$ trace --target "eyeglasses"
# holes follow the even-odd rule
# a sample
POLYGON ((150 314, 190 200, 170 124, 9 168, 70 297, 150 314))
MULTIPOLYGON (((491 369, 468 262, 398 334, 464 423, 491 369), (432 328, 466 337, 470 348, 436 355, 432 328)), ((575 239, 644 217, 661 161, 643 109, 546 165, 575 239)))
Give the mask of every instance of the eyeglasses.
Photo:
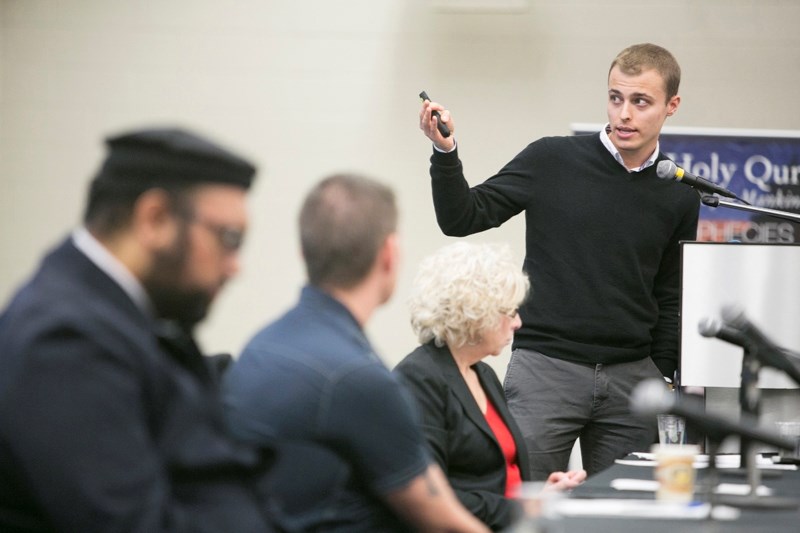
POLYGON ((184 217, 187 222, 199 225, 213 234, 222 248, 229 253, 237 252, 243 244, 245 233, 241 230, 212 222, 194 215, 189 215, 184 217))

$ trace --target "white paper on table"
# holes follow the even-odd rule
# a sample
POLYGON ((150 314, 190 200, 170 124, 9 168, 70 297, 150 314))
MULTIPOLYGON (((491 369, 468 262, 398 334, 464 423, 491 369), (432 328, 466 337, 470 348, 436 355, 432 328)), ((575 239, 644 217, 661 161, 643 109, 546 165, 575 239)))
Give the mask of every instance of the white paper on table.
MULTIPOLYGON (((659 482, 655 480, 648 480, 628 478, 619 478, 611 481, 610 485, 614 490, 628 491, 656 492, 659 486, 659 482)), ((727 495, 739 495, 744 496, 750 494, 750 484, 721 483, 715 488, 715 493, 727 495)), ((756 490, 756 495, 761 496, 771 495, 774 490, 761 484, 756 490)))
POLYGON ((630 518, 677 519, 700 520, 708 518, 711 513, 716 520, 736 520, 740 514, 740 510, 725 506, 716 506, 713 511, 708 503, 692 503, 688 504, 653 500, 617 499, 585 499, 569 498, 555 502, 555 513, 564 516, 612 516, 618 518, 630 518))
MULTIPOLYGON (((656 466, 655 454, 643 452, 635 452, 630 454, 638 458, 635 460, 619 459, 614 463, 631 466, 647 466, 652 467, 656 466)), ((771 458, 758 455, 756 458, 756 464, 759 469, 770 470, 797 470, 797 465, 791 464, 777 464, 772 462, 771 458)), ((732 468, 739 468, 741 460, 739 454, 726 454, 717 456, 716 462, 717 468, 721 469, 732 468)), ((696 469, 701 469, 708 468, 709 464, 709 456, 706 454, 700 454, 695 459, 693 464, 696 469)))

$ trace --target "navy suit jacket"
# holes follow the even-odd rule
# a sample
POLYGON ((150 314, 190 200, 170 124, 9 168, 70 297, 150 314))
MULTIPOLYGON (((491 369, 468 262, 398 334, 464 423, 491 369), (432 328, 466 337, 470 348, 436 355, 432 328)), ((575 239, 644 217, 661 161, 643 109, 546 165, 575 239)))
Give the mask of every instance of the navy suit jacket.
POLYGON ((67 239, 45 258, 37 274, 18 292, 0 319, 0 531, 133 531, 252 532, 269 530, 254 484, 264 465, 262 454, 227 437, 217 391, 217 377, 188 334, 160 335, 156 322, 144 314, 121 288, 67 239))
MULTIPOLYGON (((447 347, 438 347, 432 342, 415 349, 394 368, 415 398, 419 409, 425 435, 435 458, 444 471, 461 502, 476 516, 496 531, 512 524, 519 510, 517 504, 505 497, 506 469, 502 450, 447 347)), ((508 427, 516 443, 518 464, 524 481, 528 470, 528 456, 522 435, 507 407, 502 387, 494 371, 486 363, 480 362, 473 366, 486 394, 508 427)))

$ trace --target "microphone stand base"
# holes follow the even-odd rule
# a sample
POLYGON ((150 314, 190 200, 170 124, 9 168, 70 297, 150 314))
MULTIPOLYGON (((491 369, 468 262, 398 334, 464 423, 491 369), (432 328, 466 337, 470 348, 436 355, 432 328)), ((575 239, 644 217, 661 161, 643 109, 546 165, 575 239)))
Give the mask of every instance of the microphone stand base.
POLYGON ((734 495, 725 495, 715 494, 714 501, 714 505, 725 505, 738 508, 767 510, 772 509, 776 510, 781 509, 796 509, 800 508, 800 499, 791 497, 769 496, 746 495, 742 496, 734 495))
MULTIPOLYGON (((720 470, 720 475, 723 477, 749 477, 748 469, 744 468, 725 468, 720 470)), ((779 478, 783 476, 783 472, 779 470, 759 469, 759 474, 761 478, 779 478)))

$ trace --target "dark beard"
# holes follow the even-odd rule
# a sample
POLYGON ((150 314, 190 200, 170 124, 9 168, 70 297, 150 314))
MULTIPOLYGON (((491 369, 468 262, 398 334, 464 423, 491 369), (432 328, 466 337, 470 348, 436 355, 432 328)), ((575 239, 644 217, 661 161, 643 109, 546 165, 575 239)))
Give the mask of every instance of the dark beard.
POLYGON ((151 274, 142 283, 149 296, 157 317, 163 319, 175 321, 187 331, 191 331, 206 315, 214 296, 205 291, 186 287, 184 278, 185 268, 188 256, 188 237, 187 226, 183 225, 174 245, 171 249, 160 251, 155 254, 151 274))

